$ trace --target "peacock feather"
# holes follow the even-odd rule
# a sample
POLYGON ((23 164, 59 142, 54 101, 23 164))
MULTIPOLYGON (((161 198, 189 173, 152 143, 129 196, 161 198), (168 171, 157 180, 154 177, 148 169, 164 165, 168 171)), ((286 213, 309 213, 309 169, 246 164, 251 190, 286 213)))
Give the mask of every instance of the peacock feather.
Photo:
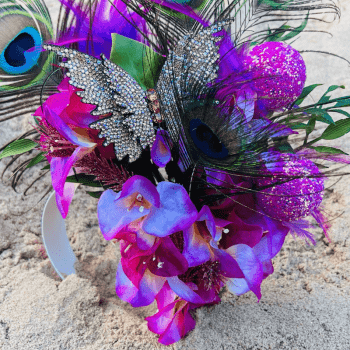
MULTIPOLYGON (((0 103, 1 107, 0 116, 0 122, 34 110, 40 102, 40 93, 43 84, 52 71, 53 55, 42 50, 42 43, 53 41, 53 28, 49 13, 45 3, 41 0, 2 0, 0 3, 0 103)), ((44 89, 44 95, 54 92, 53 88, 57 83, 49 82, 44 89)))

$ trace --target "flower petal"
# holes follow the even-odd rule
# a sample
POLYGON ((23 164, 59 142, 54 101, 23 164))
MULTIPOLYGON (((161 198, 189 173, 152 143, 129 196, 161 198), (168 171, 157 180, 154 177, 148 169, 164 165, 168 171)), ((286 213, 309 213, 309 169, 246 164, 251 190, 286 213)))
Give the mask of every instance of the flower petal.
POLYGON ((160 197, 155 186, 153 185, 151 181, 144 177, 139 175, 133 176, 124 183, 121 193, 120 198, 126 197, 135 193, 139 193, 149 202, 154 206, 158 208, 160 205, 160 197))
POLYGON ((171 153, 169 145, 169 137, 167 131, 163 130, 158 130, 156 136, 156 138, 152 146, 151 151, 151 158, 155 164, 159 167, 165 167, 165 166, 171 159, 171 153))
POLYGON ((289 229, 285 227, 280 223, 265 216, 265 221, 267 225, 269 232, 265 236, 261 238, 260 242, 254 246, 253 250, 255 254, 261 262, 267 261, 273 258, 280 250, 284 242, 285 238, 288 233, 289 229))
POLYGON ((57 207, 59 210, 61 214, 63 219, 65 219, 68 213, 69 207, 73 197, 76 189, 79 185, 80 184, 72 183, 65 183, 64 185, 63 196, 60 196, 57 191, 56 194, 56 201, 57 207))
POLYGON ((161 334, 165 332, 170 324, 173 320, 174 316, 174 307, 177 303, 177 301, 174 301, 166 306, 154 315, 145 318, 145 319, 148 323, 148 327, 150 331, 157 334, 161 334))
POLYGON ((161 243, 155 252, 154 257, 147 265, 151 272, 156 275, 166 277, 170 277, 180 275, 186 272, 188 268, 188 264, 186 259, 180 252, 169 237, 161 238, 161 243))
POLYGON ((141 229, 137 231, 136 238, 137 245, 141 250, 145 250, 150 249, 153 245, 155 241, 156 237, 152 235, 150 235, 146 233, 141 229))
POLYGON ((119 297, 124 301, 129 302, 133 307, 137 307, 146 306, 150 304, 154 301, 155 297, 159 292, 165 283, 166 279, 162 277, 153 275, 149 270, 146 270, 142 279, 141 280, 138 288, 135 287, 125 274, 120 263, 117 270, 116 292, 119 297))
POLYGON ((214 217, 210 210, 208 206, 204 205, 200 211, 198 215, 197 221, 205 221, 207 227, 213 239, 216 240, 216 236, 217 232, 216 231, 216 227, 214 217))
POLYGON ((269 261, 265 261, 262 263, 263 267, 264 279, 270 275, 274 272, 274 268, 271 260, 267 260, 269 261))
POLYGON ((64 188, 65 182, 70 171, 75 162, 82 158, 86 154, 91 150, 85 147, 77 147, 73 153, 70 157, 52 157, 50 165, 50 169, 52 182, 52 185, 55 191, 62 197, 64 188))
POLYGON ((197 217, 198 213, 187 192, 183 186, 168 182, 160 182, 157 187, 158 193, 159 191, 161 205, 159 209, 155 208, 151 208, 150 214, 148 215, 143 224, 143 230, 148 233, 160 237, 164 237, 176 232, 181 231, 193 224, 197 217))
MULTIPOLYGON (((123 270, 125 274, 134 285, 134 286, 138 288, 141 280, 147 268, 147 261, 154 252, 157 249, 153 247, 151 249, 146 251, 138 248, 137 244, 127 242, 121 239, 120 244, 120 249, 122 257, 120 261, 122 265, 123 270)), ((155 246, 160 245, 156 243, 155 246)))
POLYGON ((241 278, 245 277, 245 276, 236 260, 228 253, 226 251, 219 249, 215 249, 215 255, 218 260, 220 264, 220 270, 223 275, 228 278, 241 278))
POLYGON ((156 297, 157 305, 158 309, 161 310, 166 306, 171 303, 174 302, 177 297, 176 293, 171 289, 168 283, 166 281, 161 290, 156 297))
POLYGON ((124 202, 120 197, 121 192, 117 193, 110 189, 107 189, 101 196, 98 203, 97 210, 100 228, 103 235, 106 240, 110 240, 116 237, 117 234, 127 225, 143 216, 148 214, 149 210, 145 209, 141 212, 138 207, 133 207, 129 212, 124 202))
POLYGON ((164 345, 169 345, 174 343, 178 341, 182 338, 189 332, 195 328, 195 321, 189 313, 188 310, 188 305, 187 305, 177 311, 172 321, 165 332, 159 337, 159 342, 164 345))
POLYGON ((125 274, 123 270, 122 265, 120 262, 118 265, 116 277, 116 293, 120 299, 124 301, 129 302, 134 299, 136 295, 138 291, 138 290, 133 284, 130 280, 125 274))
POLYGON ((59 115, 55 113, 52 109, 49 108, 47 104, 44 104, 44 116, 47 122, 53 126, 59 133, 69 141, 76 145, 83 147, 92 147, 96 146, 96 143, 92 142, 88 139, 84 138, 80 135, 76 133, 61 119, 59 115))
POLYGON ((182 300, 178 300, 178 301, 171 303, 162 309, 154 315, 146 318, 146 321, 148 321, 148 328, 153 332, 160 335, 159 342, 164 345, 169 345, 174 343, 178 341, 182 338, 189 332, 194 329, 195 325, 195 321, 191 316, 189 312, 190 306, 186 301, 182 300))
POLYGON ((243 273, 244 273, 245 279, 251 291, 255 293, 259 301, 261 297, 260 285, 263 279, 263 268, 261 263, 254 253, 253 249, 246 245, 242 244, 237 245, 233 246, 226 250, 228 253, 234 257, 243 273))
POLYGON ((198 226, 194 224, 189 227, 183 230, 184 244, 184 248, 182 253, 188 262, 189 267, 197 266, 208 261, 211 255, 207 242, 198 231, 198 226))
POLYGON ((223 234, 220 242, 225 249, 229 248, 231 246, 238 244, 244 244, 253 247, 260 242, 262 235, 263 230, 261 226, 255 225, 247 224, 236 215, 234 211, 232 211, 229 216, 229 219, 232 223, 226 226, 228 232, 223 234))
POLYGON ((251 290, 250 289, 247 282, 244 278, 232 278, 227 280, 226 285, 229 291, 234 294, 237 295, 241 295, 246 293, 251 290))
POLYGON ((176 276, 177 277, 168 277, 167 280, 170 287, 179 297, 189 302, 196 304, 205 304, 204 300, 187 285, 176 276))

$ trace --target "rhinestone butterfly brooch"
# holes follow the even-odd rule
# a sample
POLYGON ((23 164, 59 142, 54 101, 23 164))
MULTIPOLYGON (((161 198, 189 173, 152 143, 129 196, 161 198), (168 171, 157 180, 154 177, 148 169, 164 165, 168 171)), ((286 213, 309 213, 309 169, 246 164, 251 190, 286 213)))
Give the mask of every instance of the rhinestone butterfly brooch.
POLYGON ((189 87, 200 83, 203 91, 206 85, 216 77, 215 73, 218 68, 215 62, 219 59, 218 48, 215 43, 221 40, 221 36, 212 35, 221 31, 223 23, 219 23, 205 29, 196 34, 190 32, 181 39, 174 51, 170 53, 162 69, 155 89, 143 90, 134 78, 123 69, 109 60, 102 54, 100 60, 73 49, 52 45, 43 45, 44 49, 55 53, 66 60, 60 63, 61 66, 68 69, 69 84, 83 90, 76 93, 82 98, 82 102, 97 106, 90 114, 103 116, 99 120, 90 124, 90 128, 99 130, 99 138, 105 138, 104 147, 114 142, 114 149, 118 160, 122 160, 125 156, 129 156, 129 162, 134 161, 139 158, 143 149, 154 144, 156 127, 164 118, 171 134, 176 140, 181 127, 178 120, 179 114, 176 108, 176 93, 186 94, 189 87), (186 75, 186 87, 184 88, 184 75, 186 75))

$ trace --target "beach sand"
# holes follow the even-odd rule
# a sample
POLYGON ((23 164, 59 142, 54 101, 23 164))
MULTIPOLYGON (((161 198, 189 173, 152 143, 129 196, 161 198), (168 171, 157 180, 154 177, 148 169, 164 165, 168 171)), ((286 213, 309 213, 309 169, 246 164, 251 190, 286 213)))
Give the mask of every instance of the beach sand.
MULTIPOLYGON (((7 350, 131 350, 166 349, 156 341, 158 336, 148 331, 145 317, 156 312, 156 305, 151 305, 145 308, 133 308, 115 295, 114 289, 116 268, 119 260, 118 246, 104 240, 99 230, 96 210, 97 200, 85 194, 84 189, 78 189, 66 221, 67 229, 72 247, 79 260, 76 267, 77 273, 69 276, 63 281, 57 276, 43 249, 40 228, 42 211, 45 200, 36 206, 43 184, 32 190, 32 194, 25 197, 20 193, 15 193, 10 187, 9 172, 0 187, 0 350, 7 350)), ((204 307, 196 311, 197 326, 185 339, 167 348, 189 350, 278 350, 350 350, 350 177, 344 178, 325 192, 324 206, 331 217, 341 216, 334 220, 330 235, 333 243, 328 243, 320 229, 314 230, 318 245, 309 247, 300 240, 294 241, 289 235, 281 251, 274 260, 274 273, 262 283, 262 298, 259 304, 253 292, 237 297, 224 290, 221 305, 204 307)), ((300 50, 313 50, 328 51, 344 57, 350 60, 349 40, 350 26, 350 3, 346 0, 338 3, 342 11, 341 19, 328 24, 319 22, 306 28, 328 31, 333 35, 312 32, 303 34, 293 45, 300 50)), ((329 85, 346 85, 346 90, 336 90, 332 96, 350 95, 350 65, 337 57, 323 54, 303 53, 307 68, 307 84, 325 83, 311 95, 316 100, 329 85)), ((30 115, 0 124, 1 145, 29 128, 30 115)), ((350 135, 330 144, 350 153, 350 135)), ((48 6, 54 18, 57 14, 57 1, 50 0, 48 6)), ((18 191, 21 192, 33 175, 26 175, 18 191)), ((6 160, 0 162, 0 173, 5 168, 6 160)), ((331 185, 337 179, 329 179, 331 185)), ((47 176, 46 183, 51 182, 47 176)))

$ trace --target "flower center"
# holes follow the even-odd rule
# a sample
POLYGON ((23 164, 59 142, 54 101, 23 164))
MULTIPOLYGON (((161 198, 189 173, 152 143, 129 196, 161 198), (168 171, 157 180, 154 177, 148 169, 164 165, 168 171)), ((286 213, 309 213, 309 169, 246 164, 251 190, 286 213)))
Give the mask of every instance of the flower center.
POLYGON ((129 204, 127 205, 128 209, 127 210, 129 211, 133 209, 134 207, 138 208, 139 212, 142 213, 143 213, 145 209, 149 209, 151 208, 151 204, 139 193, 134 193, 129 200, 129 204))
POLYGON ((186 283, 191 282, 195 283, 198 287, 207 291, 213 289, 217 295, 224 285, 225 277, 221 273, 220 269, 220 265, 218 261, 209 261, 205 263, 195 267, 189 268, 185 274, 179 276, 179 279, 186 283))
POLYGON ((47 122, 42 121, 40 122, 41 128, 37 128, 37 129, 41 136, 39 142, 42 151, 47 152, 52 157, 68 157, 72 155, 77 146, 70 142, 60 135, 58 131, 47 122))

